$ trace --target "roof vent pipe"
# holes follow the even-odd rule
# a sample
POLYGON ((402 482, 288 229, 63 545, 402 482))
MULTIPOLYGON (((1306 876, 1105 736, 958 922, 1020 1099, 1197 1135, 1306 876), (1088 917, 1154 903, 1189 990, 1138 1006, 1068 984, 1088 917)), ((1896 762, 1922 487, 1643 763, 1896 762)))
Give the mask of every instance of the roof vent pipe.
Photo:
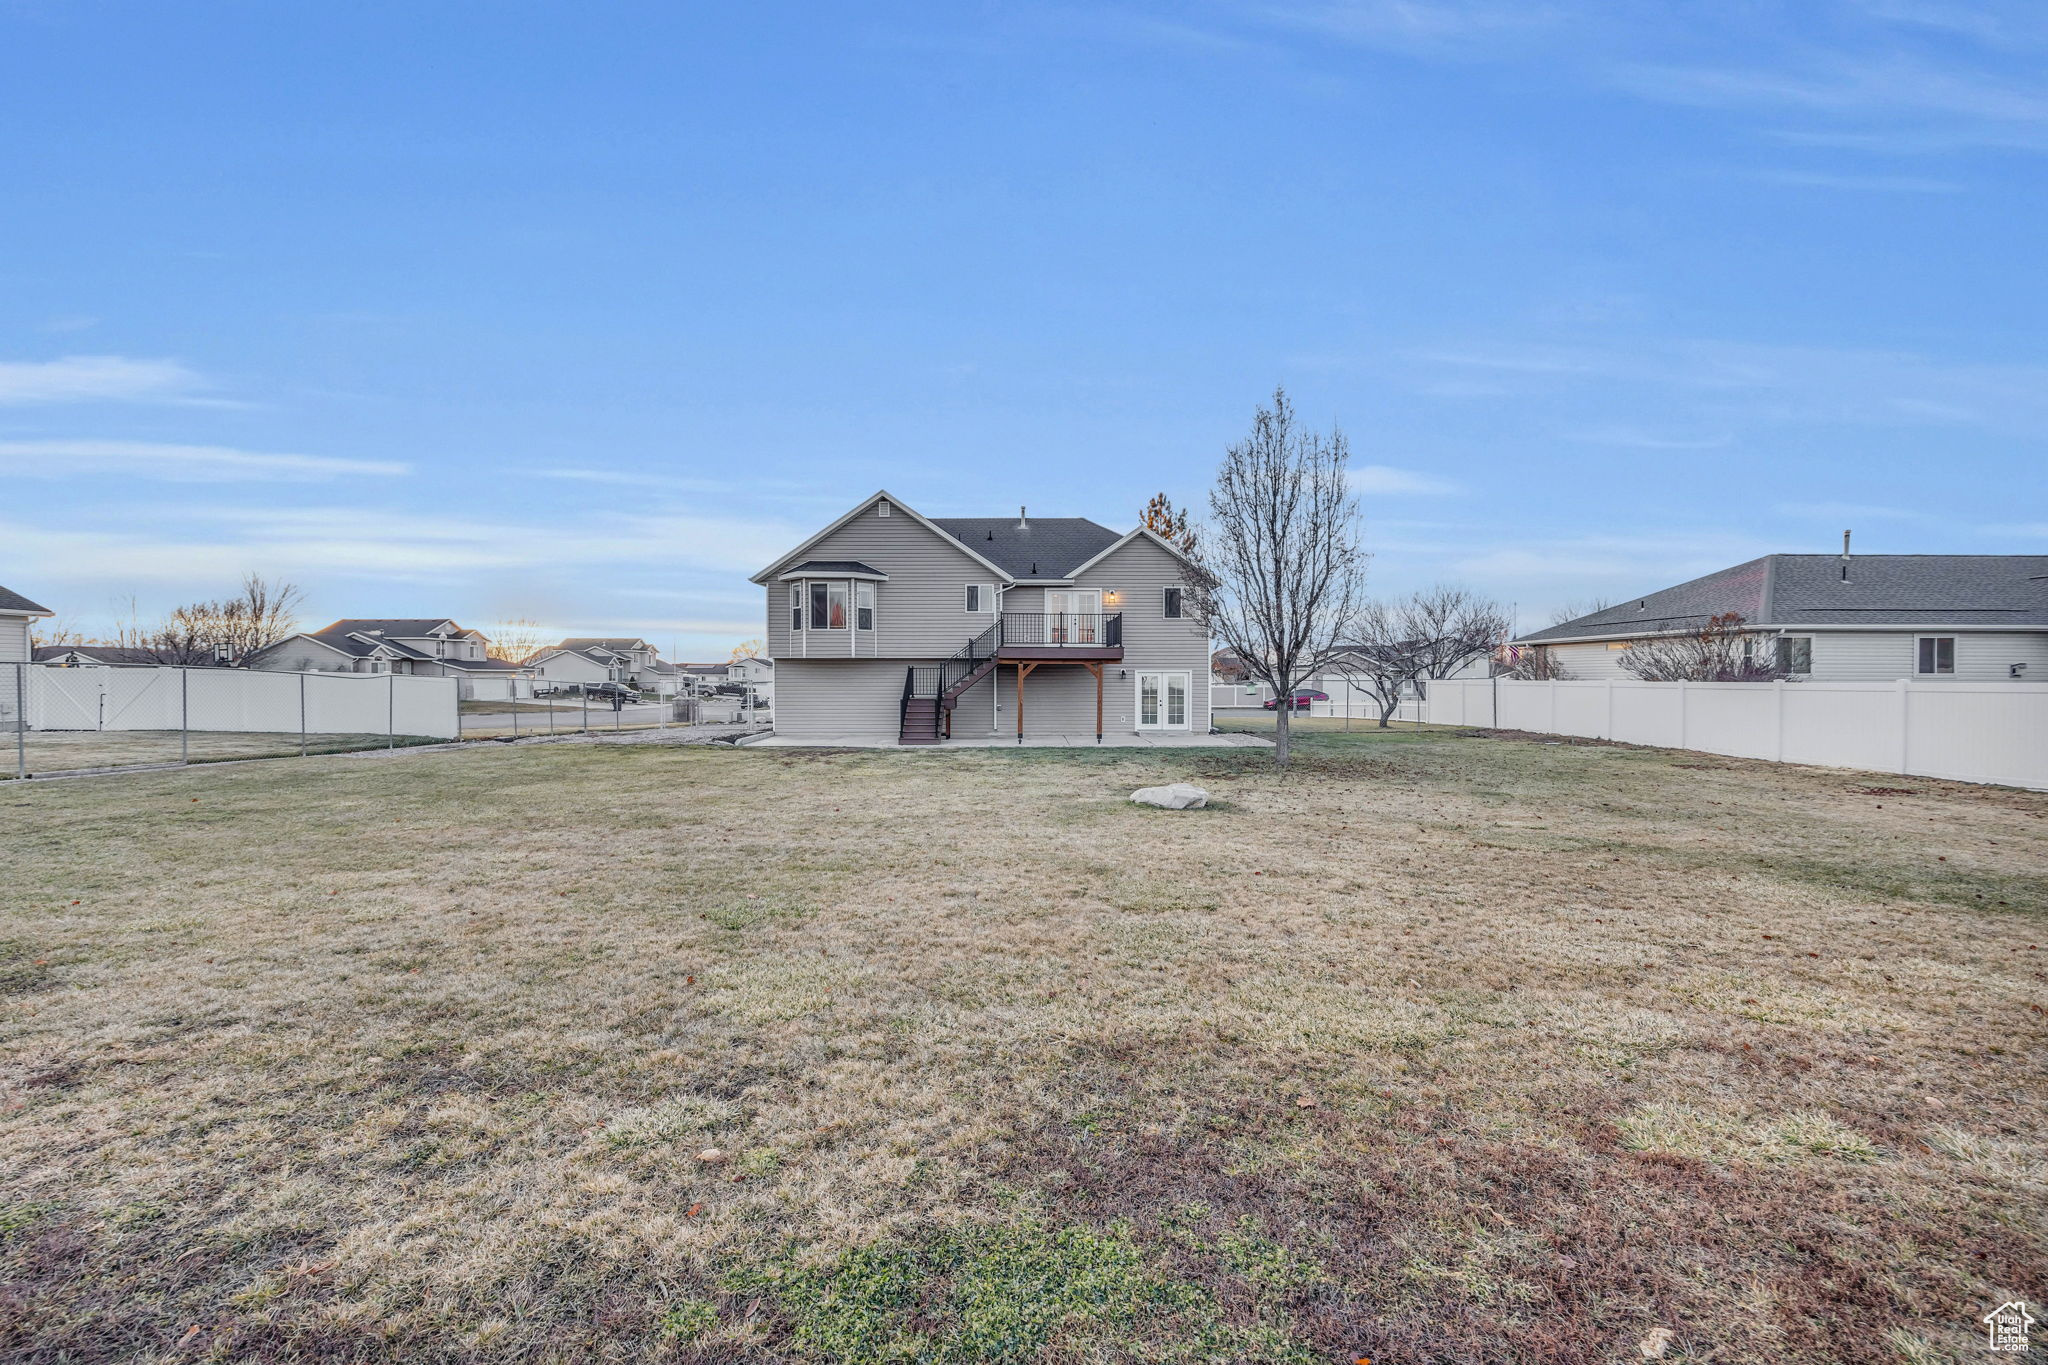
POLYGON ((1849 581, 1850 549, 1851 533, 1848 529, 1843 532, 1843 546, 1841 555, 1840 574, 1841 581, 1845 582, 1849 581))
POLYGON ((1020 505, 1020 518, 1016 529, 1021 531, 1029 529, 1025 506, 1020 505))

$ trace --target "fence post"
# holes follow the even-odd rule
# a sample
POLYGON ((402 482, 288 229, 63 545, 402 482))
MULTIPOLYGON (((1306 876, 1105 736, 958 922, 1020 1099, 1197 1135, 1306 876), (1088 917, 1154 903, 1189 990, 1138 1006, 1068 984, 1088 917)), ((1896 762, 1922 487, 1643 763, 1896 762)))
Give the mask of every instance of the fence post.
POLYGON ((387 749, 395 749, 395 692, 396 672, 387 674, 388 686, 387 711, 387 749))
POLYGON ((17 721, 17 778, 26 779, 25 743, 27 698, 26 691, 26 665, 18 662, 15 666, 15 706, 17 721))
POLYGON ((1686 681, 1681 679, 1677 684, 1678 706, 1678 748, 1683 749, 1687 748, 1688 727, 1687 720, 1687 704, 1688 698, 1686 681))
POLYGON ((306 676, 305 672, 299 672, 299 692, 301 731, 301 756, 307 756, 307 718, 306 695, 306 676))
POLYGON ((1911 681, 1901 676, 1896 685, 1898 700, 1898 772, 1902 775, 1908 774, 1910 766, 1909 726, 1911 681))
POLYGON ((189 764, 189 668, 181 668, 181 764, 189 764))
POLYGON ((1774 736, 1773 761, 1782 762, 1784 758, 1784 727, 1785 683, 1783 678, 1773 680, 1774 696, 1774 736))
POLYGON ((586 735, 589 731, 589 713, 587 684, 579 684, 579 690, 581 697, 581 729, 586 735))
POLYGON ((512 723, 512 737, 516 741, 518 737, 518 715, 515 697, 508 698, 507 704, 512 723))
POLYGON ((1609 679, 1604 681, 1605 695, 1605 717, 1603 738, 1610 741, 1614 740, 1614 709, 1613 705, 1614 691, 1613 679, 1609 679))

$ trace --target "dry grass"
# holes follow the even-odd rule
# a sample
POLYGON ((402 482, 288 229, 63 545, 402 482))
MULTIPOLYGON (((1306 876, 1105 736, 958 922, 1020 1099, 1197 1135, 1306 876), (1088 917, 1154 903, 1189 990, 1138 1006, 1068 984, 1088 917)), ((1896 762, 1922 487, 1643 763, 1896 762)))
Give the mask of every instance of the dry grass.
POLYGON ((0 1355, 19 1360, 690 1360, 1614 1362, 1666 1327, 1668 1361, 1893 1362, 1973 1359, 1973 1318, 2044 1283, 2043 907, 2048 905, 2048 796, 1849 775, 1641 750, 1310 726, 1291 779, 1247 751, 819 753, 588 745, 497 748, 213 769, 1 789, 0 1355), (1217 806, 1181 814, 1128 806, 1130 788, 1176 777, 1207 784, 1217 806))

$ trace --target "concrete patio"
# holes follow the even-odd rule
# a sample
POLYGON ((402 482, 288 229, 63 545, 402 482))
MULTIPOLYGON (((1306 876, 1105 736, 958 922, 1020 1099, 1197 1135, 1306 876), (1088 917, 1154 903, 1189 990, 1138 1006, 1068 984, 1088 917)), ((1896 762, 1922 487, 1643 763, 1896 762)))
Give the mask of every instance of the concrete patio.
POLYGON ((1262 736, 1242 733, 1208 734, 1177 732, 1154 734, 1105 734, 1099 744, 1093 732, 1028 734, 1020 742, 1014 735, 966 737, 945 740, 937 745, 903 745, 893 738, 868 734, 797 739, 774 735, 741 742, 748 747, 849 748, 874 749, 912 749, 1053 747, 1058 748, 1160 748, 1174 749, 1226 747, 1271 748, 1272 741, 1262 736))

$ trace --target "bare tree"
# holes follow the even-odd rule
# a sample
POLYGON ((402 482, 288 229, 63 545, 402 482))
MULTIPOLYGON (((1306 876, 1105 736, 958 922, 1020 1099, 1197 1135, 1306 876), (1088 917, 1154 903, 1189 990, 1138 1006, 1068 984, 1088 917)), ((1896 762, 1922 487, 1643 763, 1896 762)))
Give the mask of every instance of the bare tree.
POLYGON ((1356 617, 1345 641, 1328 657, 1328 670, 1364 685, 1379 706, 1378 725, 1385 729, 1407 692, 1426 697, 1429 682, 1448 677, 1497 648, 1509 631, 1508 613, 1498 604, 1461 586, 1441 584, 1412 593, 1393 603, 1370 602, 1356 617))
POLYGON ((1385 729, 1393 712, 1397 709, 1405 686, 1421 669, 1420 653, 1398 623, 1397 612, 1384 602, 1369 602, 1357 613, 1346 633, 1347 639, 1326 655, 1323 672, 1339 676, 1349 687, 1369 693, 1378 709, 1378 725, 1385 729))
POLYGON ((1283 766, 1290 760, 1290 709, 1295 690, 1322 662, 1360 609, 1368 557, 1360 541, 1359 504, 1348 482, 1349 446, 1340 429, 1325 436, 1300 426, 1284 390, 1276 389, 1271 407, 1258 409, 1249 438, 1229 446, 1209 496, 1210 518, 1195 559, 1201 570, 1189 593, 1197 615, 1215 638, 1234 652, 1249 674, 1272 687, 1276 702, 1276 762, 1283 766))
POLYGON ((493 624, 489 633, 488 658, 513 663, 523 663, 537 653, 549 643, 539 622, 528 618, 517 618, 493 624))
POLYGON ((253 572, 244 576, 240 596, 230 600, 232 607, 225 615, 226 633, 224 640, 236 660, 277 643, 296 632, 303 595, 297 586, 287 581, 272 583, 253 572))
POLYGON ((173 609, 157 626, 145 632, 137 625, 133 638, 118 642, 155 649, 168 662, 184 664, 214 663, 223 657, 238 661, 289 636, 296 629, 300 590, 289 582, 273 583, 252 572, 243 579, 240 593, 228 598, 184 604, 173 609))
POLYGON ((1609 599, 1597 596, 1584 602, 1573 600, 1560 605, 1553 611, 1550 624, 1554 626, 1566 624, 1580 618, 1606 610, 1613 605, 1609 599))
POLYGON ((761 655, 765 648, 765 642, 759 638, 755 638, 743 642, 732 649, 729 658, 729 662, 738 662, 744 659, 761 655))
POLYGON ((1190 557, 1196 553, 1198 534, 1185 509, 1176 509, 1166 493, 1154 494, 1141 513, 1141 526, 1173 544, 1190 557))
POLYGON ((87 642, 84 635, 73 625, 60 615, 46 618, 31 618, 30 641, 32 648, 55 646, 79 645, 87 642))
POLYGON ((1632 640, 1616 661, 1621 669, 1644 681, 1771 681, 1788 677, 1788 663, 1771 638, 1744 632, 1744 618, 1735 613, 1713 615, 1686 632, 1632 640))
POLYGON ((1553 650, 1546 646, 1509 646, 1504 666, 1497 669, 1496 676, 1519 681, 1569 681, 1575 676, 1557 661, 1553 650))

